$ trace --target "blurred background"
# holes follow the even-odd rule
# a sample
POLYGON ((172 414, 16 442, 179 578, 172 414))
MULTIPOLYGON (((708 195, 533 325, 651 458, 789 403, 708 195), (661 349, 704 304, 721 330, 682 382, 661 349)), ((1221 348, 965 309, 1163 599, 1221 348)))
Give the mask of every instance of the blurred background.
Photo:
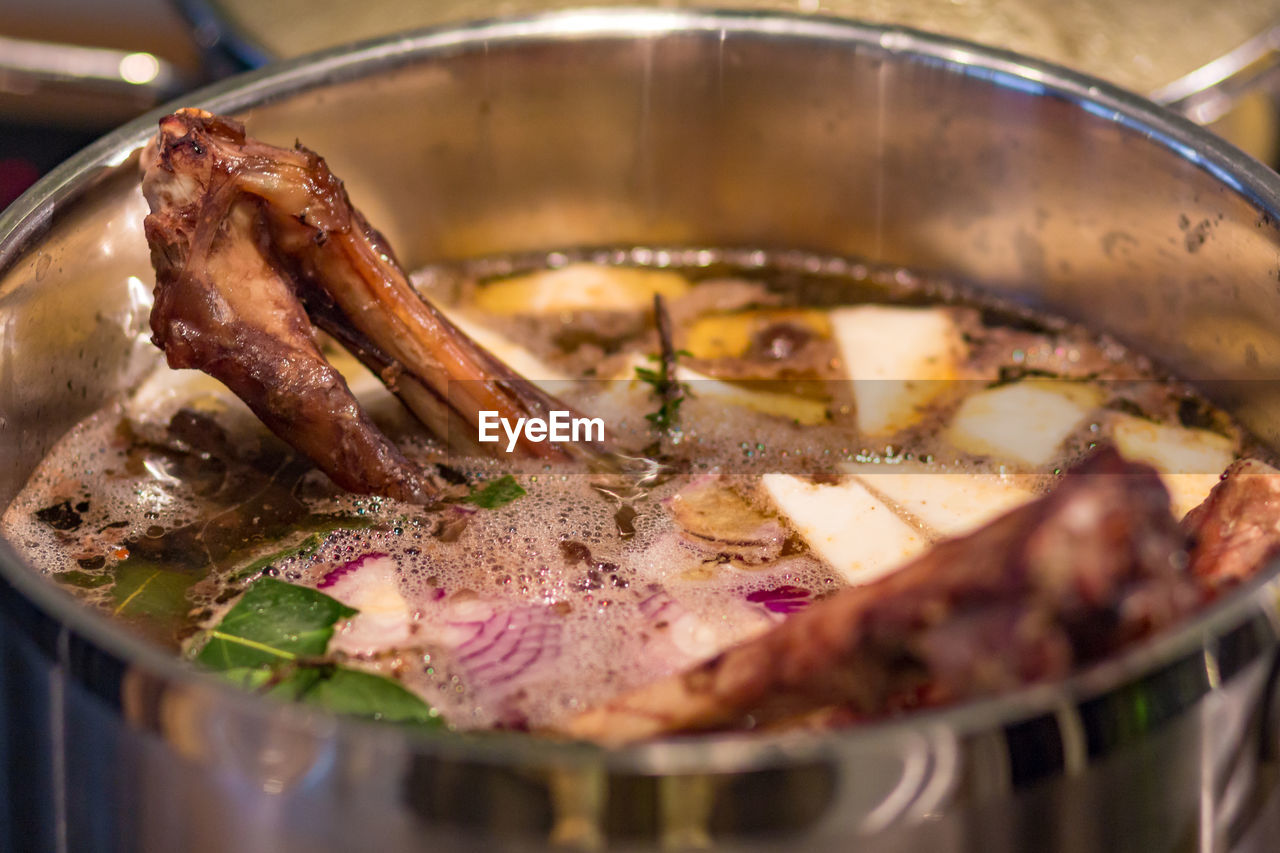
POLYGON ((108 130, 151 106, 164 94, 150 87, 165 69, 183 76, 171 89, 175 95, 188 80, 195 82, 202 76, 202 57, 191 29, 176 5, 163 0, 3 0, 0 4, 0 208, 6 205, 37 177, 108 130), (150 77, 145 85, 128 81, 150 77))
MULTIPOLYGON (((0 209, 52 167, 106 131, 197 86, 244 69, 342 43, 433 24, 581 5, 625 5, 617 0, 431 0, 109 0, 5 0, 0 5, 0 209)), ((1280 0, 999 0, 715 0, 685 4, 707 7, 769 8, 852 17, 940 32, 1045 58, 1097 75, 1162 102, 1204 124, 1274 167, 1279 162, 1280 0)))

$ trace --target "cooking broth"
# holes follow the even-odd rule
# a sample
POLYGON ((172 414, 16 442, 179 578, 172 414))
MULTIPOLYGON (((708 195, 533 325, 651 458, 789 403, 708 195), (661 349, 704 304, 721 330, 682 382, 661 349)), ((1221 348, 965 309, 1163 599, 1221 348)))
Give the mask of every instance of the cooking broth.
POLYGON ((419 272, 417 286, 487 347, 581 413, 602 418, 608 436, 641 463, 619 474, 476 453, 473 435, 428 438, 369 372, 328 350, 381 427, 416 461, 436 465, 454 488, 444 505, 430 508, 342 492, 263 428, 237 399, 200 373, 159 369, 137 393, 87 419, 59 442, 3 517, 3 533, 41 570, 89 603, 177 652, 197 657, 246 588, 263 577, 319 590, 359 612, 340 619, 320 662, 292 655, 289 666, 333 664, 393 677, 457 729, 556 727, 573 715, 748 640, 847 585, 873 582, 923 550, 1050 489, 1061 473, 1099 443, 1110 440, 1163 470, 1179 513, 1198 503, 1247 442, 1225 415, 1124 347, 1061 320, 967 299, 945 282, 802 255, 641 249, 499 258, 419 272), (661 369, 652 301, 656 292, 673 322, 675 404, 665 419, 653 372, 661 369), (890 333, 863 364, 885 363, 850 380, 848 365, 890 333), (1033 408, 1039 421, 1011 422, 1033 408))

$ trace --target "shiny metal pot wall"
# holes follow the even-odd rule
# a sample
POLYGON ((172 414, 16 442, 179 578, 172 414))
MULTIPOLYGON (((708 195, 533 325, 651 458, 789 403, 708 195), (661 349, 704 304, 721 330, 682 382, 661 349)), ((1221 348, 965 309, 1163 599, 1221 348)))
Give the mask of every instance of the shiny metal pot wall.
MULTIPOLYGON (((422 34, 280 66, 206 91, 195 102, 245 117, 254 133, 279 143, 299 138, 323 153, 411 266, 440 258, 585 245, 681 245, 796 249, 944 272, 1023 302, 1084 319, 1137 345, 1218 395, 1267 441, 1280 448, 1280 283, 1280 179, 1202 131, 1131 96, 1052 67, 942 39, 811 18, 618 10, 571 13, 422 34)), ((0 757, 23 773, 6 775, 7 848, 32 840, 45 849, 244 850, 539 848, 551 843, 586 846, 905 850, 1216 850, 1270 839, 1262 819, 1275 802, 1277 732, 1272 692, 1280 587, 1273 571, 1190 626, 1067 682, 908 720, 813 738, 717 736, 611 752, 514 736, 425 736, 260 701, 196 674, 75 604, 4 548, 0 556, 6 727, 0 757)), ((144 339, 149 270, 134 156, 155 117, 114 133, 47 178, 0 218, 0 498, 11 496, 56 437, 159 361, 144 339)))

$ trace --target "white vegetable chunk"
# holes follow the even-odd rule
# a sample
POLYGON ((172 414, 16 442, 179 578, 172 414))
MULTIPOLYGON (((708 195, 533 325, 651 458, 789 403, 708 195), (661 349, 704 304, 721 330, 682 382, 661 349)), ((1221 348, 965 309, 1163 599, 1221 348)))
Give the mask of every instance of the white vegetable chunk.
POLYGON ((815 484, 788 474, 770 473, 762 478, 763 486, 779 510, 785 515, 815 553, 831 565, 850 584, 865 584, 880 578, 927 549, 929 542, 860 483, 853 480, 831 485, 815 484))
POLYGON ((959 449, 975 454, 1011 461, 1034 467, 1044 465, 1052 461, 1063 441, 1101 401, 1101 393, 1095 386, 1059 381, 1025 380, 976 392, 964 400, 955 415, 948 430, 948 437, 959 449))
POLYGON ((951 314, 946 308, 910 308, 871 305, 837 309, 830 313, 832 330, 848 375, 852 379, 858 428, 866 435, 887 435, 909 426, 921 419, 930 403, 947 390, 949 380, 955 379, 966 347, 951 314))
POLYGON ((336 630, 329 649, 355 655, 368 655, 410 644, 413 632, 413 617, 407 602, 399 591, 398 570, 395 560, 384 555, 370 556, 348 575, 322 591, 359 612, 336 630))
POLYGON ((945 536, 958 536, 972 531, 1004 513, 1033 499, 1036 495, 1029 487, 1029 478, 1010 475, 978 473, 941 473, 919 466, 908 467, 900 465, 890 467, 867 464, 850 464, 843 467, 872 490, 895 504, 938 534, 945 536))
POLYGON ((1118 414, 1112 424, 1112 437, 1117 449, 1128 459, 1149 464, 1157 469, 1170 492, 1174 513, 1180 517, 1203 501, 1235 457, 1234 444, 1229 438, 1209 431, 1162 424, 1129 415, 1118 414))
POLYGON ((765 615, 753 609, 739 607, 732 618, 706 619, 693 612, 683 611, 673 619, 668 629, 668 637, 673 645, 686 659, 685 666, 706 660, 730 647, 746 641, 767 631, 774 623, 765 615))

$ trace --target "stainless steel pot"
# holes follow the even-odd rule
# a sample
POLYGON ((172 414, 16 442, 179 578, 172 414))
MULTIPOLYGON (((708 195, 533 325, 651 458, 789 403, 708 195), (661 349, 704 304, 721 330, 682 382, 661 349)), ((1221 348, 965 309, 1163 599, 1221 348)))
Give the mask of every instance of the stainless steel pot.
MULTIPOLYGON (((1188 122, 1102 83, 1032 60, 904 30, 765 14, 616 10, 579 11, 409 35, 286 64, 224 83, 189 101, 245 117, 253 133, 282 143, 299 137, 324 154, 410 266, 438 258, 589 245, 710 246, 793 249, 943 272, 1013 299, 1085 320, 1130 342, 1214 393, 1274 448, 1280 442, 1280 177, 1188 122)), ((822 737, 709 737, 611 751, 515 736, 428 736, 263 701, 196 673, 74 602, 1 544, 5 727, 0 756, 7 763, 5 849, 271 850, 534 849, 549 845, 734 849, 1060 851, 1272 849, 1280 735, 1276 694, 1280 585, 1275 568, 1190 625, 1061 684, 822 737)), ((53 440, 160 361, 145 340, 148 267, 135 151, 154 130, 154 114, 108 136, 43 180, 0 218, 0 500, 12 495, 53 440)))
MULTIPOLYGON (((909 26, 1023 53, 1090 73, 1166 104, 1270 164, 1277 158, 1276 98, 1280 67, 1280 4, 1275 0, 1217 0, 1213 5, 1191 0, 943 0, 664 0, 662 6, 785 11, 843 17, 870 23, 909 26)), ((458 23, 500 15, 526 14, 579 6, 578 0, 439 0, 411 5, 394 0, 273 0, 175 0, 212 58, 230 58, 246 67, 413 28, 458 23)), ((597 6, 629 5, 634 0, 593 0, 597 6)))

